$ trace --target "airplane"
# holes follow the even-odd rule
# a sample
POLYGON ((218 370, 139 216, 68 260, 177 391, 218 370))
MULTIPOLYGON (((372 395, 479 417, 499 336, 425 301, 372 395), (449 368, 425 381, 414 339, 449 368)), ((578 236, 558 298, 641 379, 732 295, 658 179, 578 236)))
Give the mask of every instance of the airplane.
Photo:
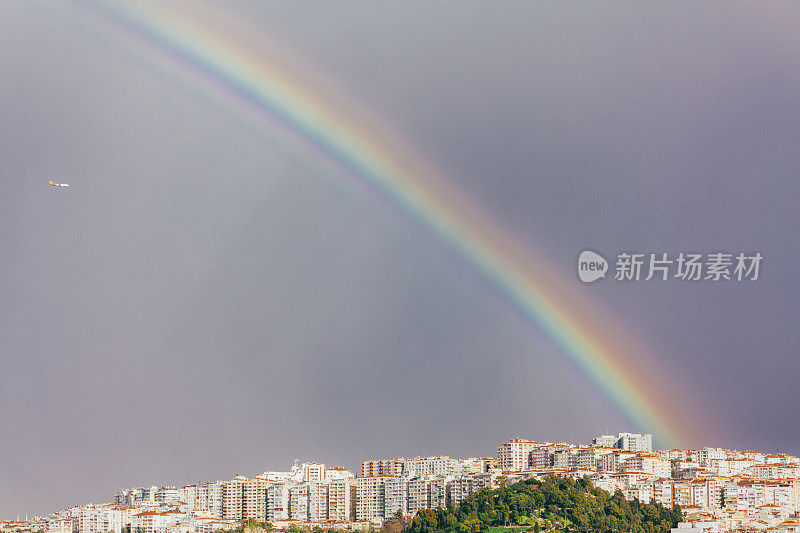
POLYGON ((51 179, 50 184, 51 186, 58 187, 69 187, 69 184, 63 183, 54 183, 51 179))

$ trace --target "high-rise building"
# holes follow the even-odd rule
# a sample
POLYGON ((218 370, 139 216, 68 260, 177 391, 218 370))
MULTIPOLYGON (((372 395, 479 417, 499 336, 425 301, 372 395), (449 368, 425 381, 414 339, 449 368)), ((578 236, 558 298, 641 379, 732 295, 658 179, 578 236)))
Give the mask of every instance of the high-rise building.
POLYGON ((402 470, 404 475, 423 477, 431 475, 442 476, 453 474, 458 467, 458 461, 447 456, 432 456, 428 457, 416 457, 412 459, 406 459, 403 464, 402 470))
POLYGON ((223 482, 223 495, 222 518, 226 520, 241 520, 243 517, 243 493, 244 485, 247 480, 245 476, 238 475, 231 480, 223 482))
POLYGON ((243 493, 243 519, 254 519, 260 521, 265 521, 267 517, 267 498, 266 493, 269 483, 264 475, 259 475, 244 482, 242 493, 243 493))
POLYGON ((652 434, 619 433, 616 437, 612 435, 602 435, 595 438, 592 442, 594 446, 611 447, 628 451, 637 451, 652 452, 652 434))
POLYGON ((391 476, 401 475, 403 471, 404 458, 395 458, 393 459, 375 459, 367 460, 362 462, 362 469, 361 476, 364 477, 391 476))
POLYGON ((320 481, 307 481, 308 489, 308 512, 309 520, 314 521, 324 521, 329 519, 329 505, 328 501, 329 495, 329 483, 320 481))
POLYGON ((624 450, 633 451, 652 452, 652 434, 619 433, 618 438, 617 448, 624 450))
POLYGON ((328 519, 337 522, 348 522, 355 519, 356 490, 357 482, 353 479, 336 479, 328 482, 328 519))
POLYGON ((285 520, 289 519, 289 515, 290 505, 289 501, 290 495, 289 493, 291 482, 287 481, 278 481, 267 487, 267 520, 272 521, 285 520))
POLYGON ((224 499, 224 488, 225 482, 221 481, 215 481, 217 482, 207 484, 207 509, 210 515, 218 519, 223 519, 224 499))
POLYGON ((384 487, 384 517, 387 518, 392 516, 399 511, 404 515, 408 514, 408 486, 409 476, 405 475, 397 477, 391 477, 386 480, 384 487))
POLYGON ((378 522, 383 520, 385 516, 385 487, 387 480, 392 479, 394 477, 380 476, 364 477, 358 478, 357 485, 356 516, 356 521, 369 521, 378 522))
POLYGON ((618 437, 614 435, 602 435, 593 439, 592 442, 593 445, 603 447, 612 448, 616 447, 618 437))
POLYGON ((497 463, 499 468, 503 471, 521 471, 529 469, 530 465, 530 452, 544 444, 528 440, 517 437, 509 442, 502 444, 498 447, 497 463))
POLYGON ((322 481, 325 477, 325 465, 318 463, 302 463, 301 467, 302 469, 302 481, 322 481))

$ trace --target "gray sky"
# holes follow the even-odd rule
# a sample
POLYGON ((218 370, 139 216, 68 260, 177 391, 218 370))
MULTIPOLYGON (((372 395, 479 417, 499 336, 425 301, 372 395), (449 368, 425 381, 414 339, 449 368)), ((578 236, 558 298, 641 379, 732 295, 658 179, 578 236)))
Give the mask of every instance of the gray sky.
MULTIPOLYGON (((108 500, 123 486, 192 482, 287 468, 295 457, 357 468, 363 458, 417 454, 486 455, 511 436, 586 442, 599 432, 636 429, 539 332, 517 316, 470 268, 417 225, 346 185, 336 170, 308 164, 314 154, 287 150, 280 129, 256 135, 209 102, 204 88, 184 89, 193 79, 141 54, 141 47, 76 5, 61 2, 0 0, 0 442, 0 519, 108 500), (49 190, 51 176, 71 183, 70 190, 49 190)), ((581 288, 642 339, 681 380, 712 424, 705 445, 799 453, 798 333, 800 160, 800 43, 791 31, 800 25, 800 6, 785 1, 764 4, 624 3, 568 7, 561 3, 265 2, 224 2, 227 21, 257 49, 275 43, 298 58, 303 69, 334 81, 358 107, 376 113, 524 241, 533 243, 571 276, 578 251, 759 251, 765 256, 761 280, 751 283, 599 283, 581 288)), ((177 10, 200 9, 175 1, 177 10)))

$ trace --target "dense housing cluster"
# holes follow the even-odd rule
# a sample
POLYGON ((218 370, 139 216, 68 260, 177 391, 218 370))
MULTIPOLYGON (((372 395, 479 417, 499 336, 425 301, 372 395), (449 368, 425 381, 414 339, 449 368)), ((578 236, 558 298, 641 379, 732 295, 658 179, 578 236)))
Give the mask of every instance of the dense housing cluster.
POLYGON ((800 459, 789 455, 707 448, 696 450, 653 450, 650 434, 601 435, 586 445, 533 441, 517 437, 498 446, 497 457, 458 459, 445 456, 373 459, 362 461, 360 477, 348 469, 310 462, 296 463, 287 471, 270 471, 251 477, 238 475, 233 478, 183 486, 138 487, 119 490, 112 503, 81 505, 33 520, 0 522, 1 533, 24 531, 50 533, 206 533, 237 528, 250 521, 269 522, 277 529, 289 529, 292 525, 343 530, 368 529, 396 516, 414 517, 423 509, 445 508, 461 502, 482 489, 530 479, 544 479, 550 476, 590 480, 592 484, 613 494, 619 491, 625 499, 660 504, 669 510, 679 505, 685 517, 678 527, 714 532, 733 531, 775 531, 800 532, 800 459))

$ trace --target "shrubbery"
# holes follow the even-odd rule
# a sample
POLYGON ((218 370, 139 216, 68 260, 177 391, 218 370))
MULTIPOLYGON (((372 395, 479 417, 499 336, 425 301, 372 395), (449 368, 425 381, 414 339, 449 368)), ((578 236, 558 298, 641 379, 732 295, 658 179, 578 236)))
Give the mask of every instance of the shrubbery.
POLYGON ((576 480, 558 476, 551 476, 541 481, 532 479, 490 490, 482 490, 463 500, 460 504, 434 510, 426 509, 418 512, 407 529, 407 533, 477 533, 487 531, 489 527, 506 526, 524 526, 532 531, 615 532, 650 533, 670 531, 682 518, 680 507, 669 509, 659 504, 645 504, 637 500, 627 501, 619 490, 613 495, 592 485, 588 477, 576 480))

